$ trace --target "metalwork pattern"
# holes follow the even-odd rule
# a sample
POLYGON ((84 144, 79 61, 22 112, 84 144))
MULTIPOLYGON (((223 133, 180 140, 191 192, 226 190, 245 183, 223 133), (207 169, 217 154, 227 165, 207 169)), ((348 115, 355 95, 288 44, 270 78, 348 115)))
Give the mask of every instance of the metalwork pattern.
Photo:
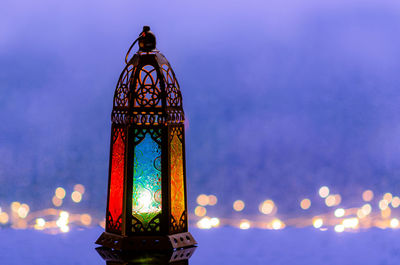
POLYGON ((180 107, 182 107, 182 97, 181 92, 174 73, 172 69, 169 65, 165 64, 163 64, 161 68, 163 73, 163 76, 166 87, 167 102, 167 106, 180 107))
POLYGON ((141 68, 142 69, 136 70, 140 72, 134 74, 138 77, 136 81, 136 86, 134 92, 134 107, 161 107, 161 91, 160 84, 156 69, 150 65, 146 65, 141 68))

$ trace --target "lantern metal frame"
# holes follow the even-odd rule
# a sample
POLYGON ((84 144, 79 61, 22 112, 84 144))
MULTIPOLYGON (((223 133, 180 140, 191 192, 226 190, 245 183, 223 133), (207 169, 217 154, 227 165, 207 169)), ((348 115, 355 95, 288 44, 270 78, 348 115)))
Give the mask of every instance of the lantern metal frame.
POLYGON ((96 243, 112 249, 123 250, 152 249, 178 249, 196 245, 197 243, 188 231, 186 177, 185 144, 184 112, 182 105, 182 96, 179 85, 171 66, 163 54, 155 49, 155 37, 147 26, 138 37, 140 49, 127 61, 135 40, 128 52, 125 60, 127 64, 121 74, 115 90, 111 119, 112 121, 110 147, 110 162, 109 171, 106 220, 106 230, 98 239, 96 243), (147 227, 132 215, 134 153, 134 149, 141 137, 150 132, 151 138, 161 147, 161 212, 153 218, 147 227), (184 210, 178 221, 172 216, 171 209, 171 141, 177 136, 181 142, 184 198, 184 210), (113 152, 114 145, 119 136, 124 143, 122 212, 121 216, 114 220, 109 210, 110 205, 113 152))

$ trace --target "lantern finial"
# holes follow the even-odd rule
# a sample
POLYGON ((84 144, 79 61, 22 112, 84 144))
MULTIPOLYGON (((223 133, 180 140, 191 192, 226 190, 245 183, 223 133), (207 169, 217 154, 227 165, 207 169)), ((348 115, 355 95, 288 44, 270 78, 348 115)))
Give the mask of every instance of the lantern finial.
POLYGON ((139 49, 140 51, 149 52, 155 49, 156 47, 156 38, 153 32, 150 31, 150 27, 148 26, 143 26, 143 30, 139 39, 139 49))

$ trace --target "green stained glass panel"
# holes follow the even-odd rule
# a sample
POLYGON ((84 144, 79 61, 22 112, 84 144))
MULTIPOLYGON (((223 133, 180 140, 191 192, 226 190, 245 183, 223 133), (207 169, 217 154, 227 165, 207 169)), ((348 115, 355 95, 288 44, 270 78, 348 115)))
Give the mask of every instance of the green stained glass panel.
POLYGON ((147 132, 144 136, 143 140, 135 146, 134 153, 134 163, 133 186, 132 215, 140 221, 146 229, 152 219, 161 212, 161 149, 158 143, 152 139, 151 135, 147 132))

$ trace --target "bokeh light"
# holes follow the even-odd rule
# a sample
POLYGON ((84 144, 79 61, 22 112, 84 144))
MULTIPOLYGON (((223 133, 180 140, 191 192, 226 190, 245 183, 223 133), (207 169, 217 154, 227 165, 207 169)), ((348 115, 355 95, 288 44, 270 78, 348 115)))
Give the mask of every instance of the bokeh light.
POLYGON ((334 195, 330 195, 326 197, 325 202, 326 206, 331 207, 335 206, 336 204, 336 200, 334 195))
POLYGON ((55 195, 58 199, 62 199, 61 200, 65 198, 66 194, 66 192, 64 188, 60 187, 58 187, 55 191, 55 195))
POLYGON ((0 212, 0 222, 1 224, 5 224, 8 223, 9 219, 9 215, 5 212, 0 212))
POLYGON ((267 200, 265 201, 259 205, 259 211, 264 214, 266 215, 271 214, 276 212, 276 208, 275 203, 271 200, 267 200))
POLYGON ((220 221, 219 218, 213 217, 215 218, 211 218, 210 221, 210 223, 212 227, 217 227, 220 225, 220 221))
POLYGON ((302 200, 301 199, 300 206, 303 210, 305 210, 309 209, 311 205, 311 201, 309 199, 306 198, 302 200))
POLYGON ((393 197, 391 193, 385 193, 383 197, 383 200, 387 201, 388 204, 391 202, 393 197))
POLYGON ((208 196, 204 194, 200 194, 197 198, 197 203, 202 206, 204 206, 208 205, 209 201, 209 197, 208 196))
POLYGON ((322 198, 326 198, 329 194, 330 191, 328 187, 326 186, 322 186, 319 190, 319 196, 322 198))
POLYGON ((345 214, 345 210, 343 208, 339 208, 334 211, 334 215, 337 217, 343 217, 345 214))
POLYGON ((20 202, 15 201, 11 203, 11 210, 16 213, 17 213, 19 208, 20 208, 21 205, 20 202))
POLYGON ((27 204, 23 204, 18 208, 17 213, 20 218, 26 218, 30 210, 30 208, 27 204))
POLYGON ((218 200, 216 196, 214 195, 209 195, 208 198, 208 205, 213 206, 217 204, 218 200))
POLYGON ((336 233, 337 232, 340 233, 344 231, 345 228, 344 225, 340 224, 336 225, 335 225, 334 229, 336 233))
POLYGON ((250 228, 251 227, 250 223, 247 219, 243 219, 240 221, 239 228, 245 230, 250 228))
POLYGON ((274 230, 278 230, 283 228, 284 227, 284 223, 280 220, 278 219, 274 219, 272 222, 272 227, 274 230))
POLYGON ((82 194, 78 191, 74 191, 71 195, 71 197, 73 201, 73 202, 77 203, 81 202, 82 198, 82 194))
POLYGON ((201 217, 205 216, 207 212, 206 208, 202 206, 197 206, 195 209, 195 215, 201 217))
POLYGON ((201 229, 208 229, 212 228, 211 219, 209 217, 205 217, 201 219, 197 222, 197 227, 201 229))
POLYGON ((62 204, 63 202, 64 201, 56 196, 53 196, 52 201, 53 205, 57 207, 60 207, 62 204))
POLYGON ((77 184, 75 185, 74 186, 74 191, 78 191, 79 193, 84 194, 85 192, 85 187, 81 184, 77 184))
POLYGON ((80 216, 80 220, 83 225, 88 226, 91 224, 92 220, 91 216, 88 214, 83 214, 80 216))
POLYGON ((313 220, 313 225, 315 228, 319 228, 322 227, 323 223, 323 219, 321 218, 317 218, 313 220))
POLYGON ((245 203, 241 200, 236 200, 233 204, 233 209, 236 211, 242 211, 245 207, 245 203))
POLYGON ((390 227, 393 228, 398 228, 399 224, 399 220, 396 218, 392 218, 390 222, 390 227))
POLYGON ((363 192, 362 197, 364 201, 368 202, 372 200, 374 196, 374 194, 372 190, 367 190, 363 192))
POLYGON ((396 196, 394 197, 393 198, 391 202, 392 207, 394 208, 398 208, 400 205, 400 198, 396 196))

